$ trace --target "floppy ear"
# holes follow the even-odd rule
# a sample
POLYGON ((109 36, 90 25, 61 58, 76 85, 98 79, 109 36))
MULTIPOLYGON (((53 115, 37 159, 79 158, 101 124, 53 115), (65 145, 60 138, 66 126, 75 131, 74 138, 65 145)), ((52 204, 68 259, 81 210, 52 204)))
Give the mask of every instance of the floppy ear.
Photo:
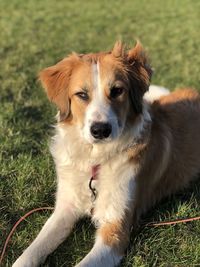
POLYGON ((134 48, 130 49, 127 56, 128 60, 128 69, 130 85, 131 86, 130 91, 130 96, 133 107, 134 108, 136 113, 141 113, 142 111, 142 99, 144 94, 148 89, 150 84, 150 80, 153 72, 150 66, 150 64, 147 56, 142 46, 139 42, 137 42, 134 48))
POLYGON ((39 73, 39 78, 43 86, 44 87, 48 97, 52 102, 56 104, 59 109, 60 113, 60 120, 63 120, 67 118, 70 114, 70 103, 68 93, 68 89, 73 67, 73 59, 70 57, 61 61, 55 65, 50 67, 46 68, 39 73))

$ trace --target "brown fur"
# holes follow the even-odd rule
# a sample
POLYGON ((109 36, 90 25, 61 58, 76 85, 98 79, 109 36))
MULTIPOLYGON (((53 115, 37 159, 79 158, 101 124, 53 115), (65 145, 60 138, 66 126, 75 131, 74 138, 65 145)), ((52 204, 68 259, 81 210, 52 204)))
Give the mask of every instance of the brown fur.
POLYGON ((105 244, 109 246, 114 248, 119 255, 123 255, 124 254, 124 250, 127 246, 129 241, 129 236, 130 226, 127 222, 121 221, 117 221, 119 222, 108 223, 99 229, 99 232, 105 244))
POLYGON ((112 103, 114 110, 118 113, 119 117, 127 116, 127 114, 130 114, 129 119, 131 123, 135 118, 135 114, 141 113, 142 110, 141 101, 144 92, 148 89, 151 73, 147 57, 141 45, 138 42, 135 47, 128 51, 121 42, 117 42, 111 52, 105 52, 94 54, 81 55, 73 54, 51 67, 47 68, 40 72, 39 77, 45 89, 50 100, 56 104, 60 111, 60 120, 72 123, 82 123, 85 108, 89 102, 86 104, 75 96, 76 90, 86 88, 89 92, 90 98, 92 98, 93 84, 91 70, 92 72, 92 64, 99 61, 101 66, 100 71, 101 78, 104 82, 105 96, 109 102, 109 98, 110 90, 116 81, 120 81, 125 89, 125 92, 122 97, 112 103))
POLYGON ((39 77, 40 81, 41 79, 42 84, 45 89, 50 100, 55 103, 58 107, 63 117, 64 113, 66 118, 69 115, 70 111, 68 98, 68 90, 65 90, 68 88, 73 69, 77 63, 77 56, 75 55, 71 55, 71 56, 61 61, 55 65, 51 67, 47 68, 40 72, 39 77))
POLYGON ((153 103, 151 112, 153 120, 149 144, 146 144, 143 159, 140 163, 142 164, 141 170, 137 178, 138 185, 137 200, 137 211, 139 215, 151 207, 162 198, 171 194, 187 186, 190 181, 196 178, 200 170, 200 143, 199 139, 200 127, 200 96, 196 91, 186 89, 182 90, 179 90, 161 98, 153 103))

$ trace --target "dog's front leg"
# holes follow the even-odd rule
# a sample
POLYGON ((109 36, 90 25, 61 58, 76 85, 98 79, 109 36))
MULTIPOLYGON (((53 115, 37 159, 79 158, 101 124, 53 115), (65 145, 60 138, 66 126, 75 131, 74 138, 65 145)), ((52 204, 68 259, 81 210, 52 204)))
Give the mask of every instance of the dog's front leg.
POLYGON ((72 207, 70 205, 62 209, 56 208, 55 211, 47 221, 43 227, 39 234, 36 238, 32 243, 17 260, 13 265, 13 267, 35 267, 42 263, 50 253, 54 251, 57 247, 69 234, 76 220, 76 216, 73 211, 72 207))
POLYGON ((89 253, 76 267, 113 267, 119 264, 128 245, 130 235, 130 231, 134 212, 135 194, 135 182, 134 178, 130 177, 123 177, 122 175, 123 180, 118 183, 114 182, 110 183, 110 187, 99 192, 99 194, 94 211, 93 219, 99 223, 99 227, 97 231, 96 240, 94 245, 92 249, 89 253))
POLYGON ((87 255, 76 267, 112 267, 117 266, 120 262, 123 256, 125 250, 128 245, 129 239, 129 227, 122 221, 114 221, 116 222, 105 223, 98 229, 95 243, 91 251, 87 255))
POLYGON ((36 238, 32 243, 17 260, 13 265, 13 267, 35 267, 44 262, 47 256, 57 248, 59 244, 61 244, 71 231, 75 223, 80 216, 80 211, 78 211, 75 205, 75 193, 71 187, 71 196, 68 191, 69 185, 67 180, 59 178, 55 210, 51 217, 47 221, 40 232, 36 238))

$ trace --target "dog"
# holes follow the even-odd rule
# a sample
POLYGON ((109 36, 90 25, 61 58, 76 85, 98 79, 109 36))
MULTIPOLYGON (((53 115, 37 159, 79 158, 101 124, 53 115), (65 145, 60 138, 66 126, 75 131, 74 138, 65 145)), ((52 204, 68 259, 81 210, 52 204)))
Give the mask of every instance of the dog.
POLYGON ((48 97, 58 108, 57 123, 55 129, 56 133, 52 140, 51 151, 55 162, 58 182, 55 209, 34 241, 24 252, 13 265, 13 267, 35 267, 44 262, 47 256, 56 249, 61 242, 68 236, 78 219, 85 216, 89 216, 97 228, 95 243, 91 250, 76 267, 110 267, 119 265, 129 242, 130 229, 136 226, 141 216, 157 202, 163 198, 172 194, 185 187, 198 176, 200 169, 200 96, 195 90, 189 89, 177 90, 171 93, 165 88, 150 86, 152 71, 147 55, 139 41, 133 48, 129 49, 122 42, 116 42, 112 50, 108 52, 85 54, 79 54, 73 53, 55 65, 42 70, 39 76, 48 97))

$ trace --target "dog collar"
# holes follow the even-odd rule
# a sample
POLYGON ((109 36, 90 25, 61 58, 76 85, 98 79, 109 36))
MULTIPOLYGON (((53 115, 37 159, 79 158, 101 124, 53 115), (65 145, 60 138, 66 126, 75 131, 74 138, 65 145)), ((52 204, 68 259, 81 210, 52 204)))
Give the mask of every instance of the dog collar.
POLYGON ((92 176, 91 179, 92 177, 94 181, 95 180, 99 177, 96 176, 98 176, 98 172, 100 168, 100 164, 92 166, 91 172, 92 176))

